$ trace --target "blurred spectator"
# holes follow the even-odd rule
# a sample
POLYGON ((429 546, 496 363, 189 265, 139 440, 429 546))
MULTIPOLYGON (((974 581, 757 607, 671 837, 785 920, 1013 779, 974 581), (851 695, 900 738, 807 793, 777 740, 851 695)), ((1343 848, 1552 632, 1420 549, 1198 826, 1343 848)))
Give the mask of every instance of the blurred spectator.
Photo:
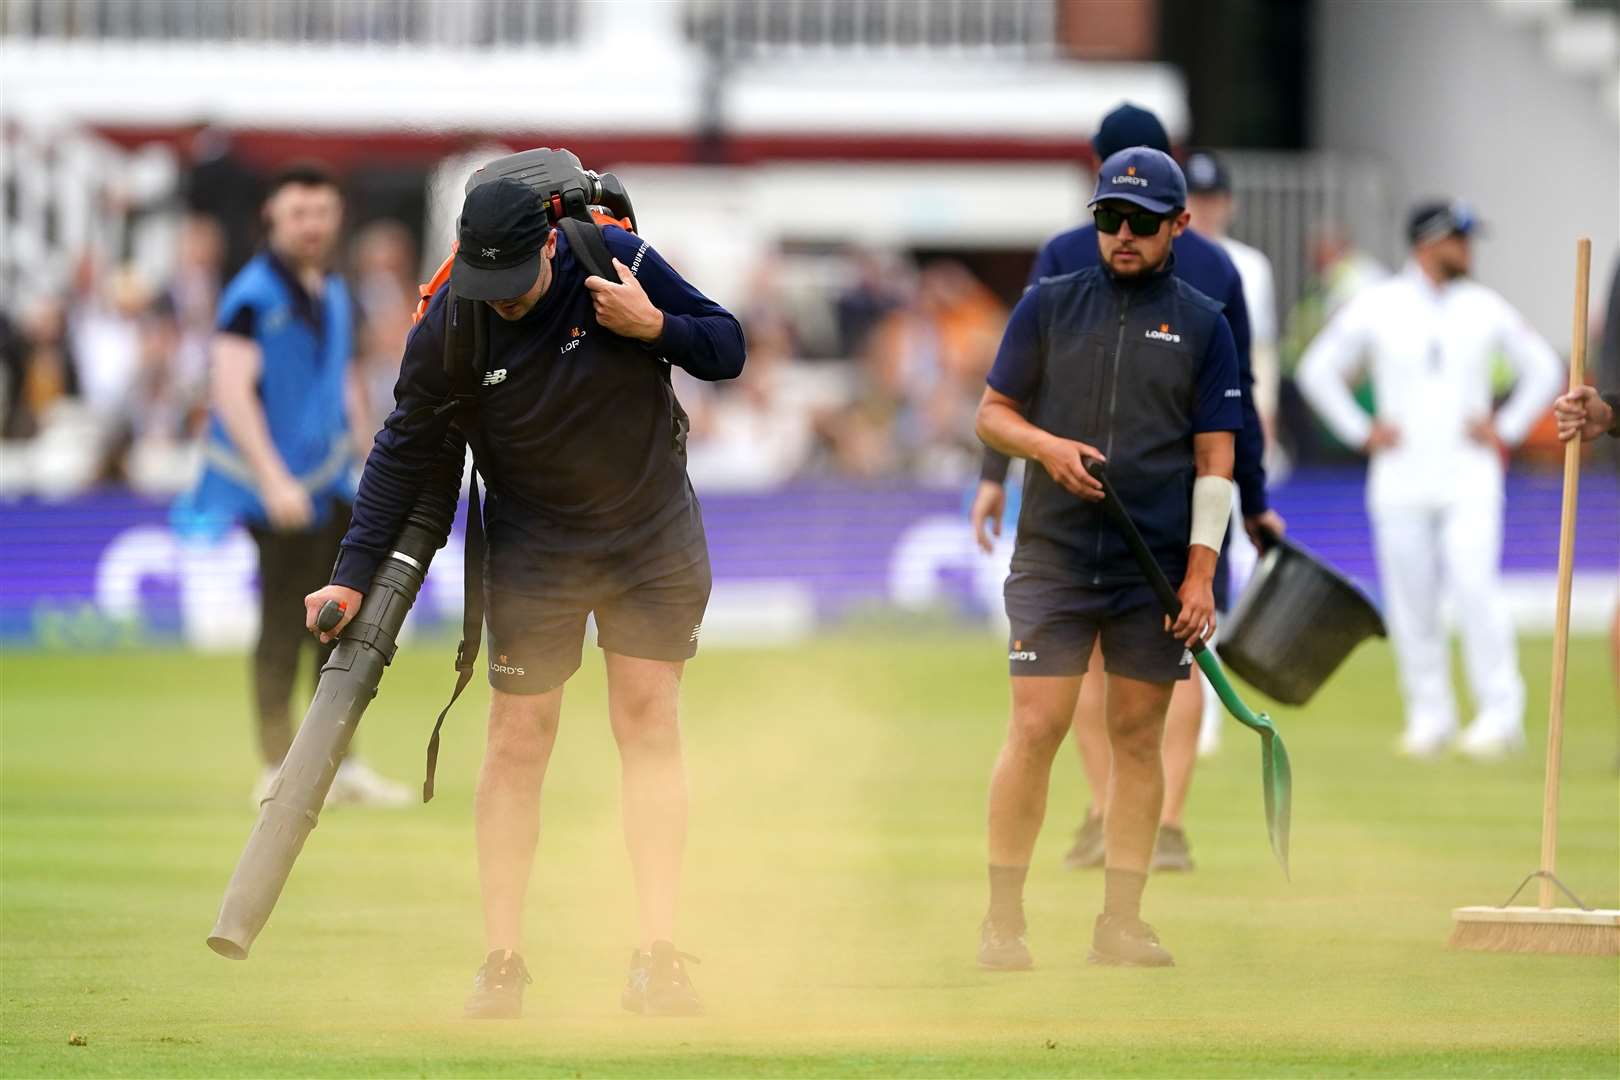
POLYGON ((199 457, 197 442, 205 416, 202 385, 182 374, 182 325, 171 301, 166 296, 155 302, 139 320, 137 370, 109 441, 111 471, 120 471, 135 491, 153 495, 174 495, 190 485, 199 457))
POLYGON ((856 278, 838 297, 835 303, 840 355, 846 357, 860 356, 866 348, 868 337, 887 315, 903 304, 905 297, 903 274, 892 257, 874 250, 863 250, 854 255, 856 278))
POLYGON ((258 243, 261 225, 258 213, 261 201, 262 177, 239 160, 233 150, 230 134, 222 127, 206 126, 197 130, 188 144, 189 167, 185 180, 186 205, 190 211, 215 223, 223 240, 223 274, 232 276, 251 258, 258 243))
POLYGON ((1322 222, 1313 229, 1307 245, 1313 276, 1305 294, 1289 313, 1281 347, 1282 370, 1292 374, 1310 342, 1340 308, 1361 291, 1389 276, 1389 270, 1370 255, 1356 248, 1342 227, 1332 222, 1322 222))
POLYGON ((914 292, 903 304, 882 318, 869 334, 861 358, 861 384, 851 405, 819 418, 817 426, 834 471, 866 480, 888 473, 906 473, 923 480, 955 481, 973 472, 980 448, 972 433, 972 415, 1005 322, 1006 311, 994 295, 957 261, 939 260, 919 272, 914 292))
POLYGON ((83 400, 104 421, 111 422, 123 411, 136 379, 140 362, 140 318, 154 299, 152 288, 133 268, 123 267, 115 271, 99 294, 81 303, 71 321, 78 380, 83 400))
POLYGON ((215 220, 199 215, 187 215, 180 224, 177 246, 175 271, 166 293, 166 302, 177 320, 176 377, 189 388, 194 388, 199 396, 205 394, 208 371, 208 346, 221 284, 225 251, 224 232, 215 220))
POLYGON ((373 438, 393 408, 395 387, 406 338, 411 330, 417 298, 416 249, 408 229, 400 222, 388 219, 370 223, 357 233, 351 247, 357 313, 356 346, 350 392, 349 414, 359 463, 369 454, 373 438))
POLYGON ((763 488, 790 480, 803 466, 811 448, 810 413, 793 387, 793 340, 785 319, 756 317, 745 325, 749 359, 740 378, 725 384, 702 383, 689 376, 681 376, 677 390, 691 417, 688 467, 694 483, 708 490, 763 488))
POLYGON ((62 302, 54 297, 40 296, 25 304, 20 325, 4 321, 2 357, 5 366, 4 383, 4 413, 0 420, 0 436, 8 440, 28 439, 39 435, 56 403, 77 396, 77 378, 67 331, 66 309, 62 302))

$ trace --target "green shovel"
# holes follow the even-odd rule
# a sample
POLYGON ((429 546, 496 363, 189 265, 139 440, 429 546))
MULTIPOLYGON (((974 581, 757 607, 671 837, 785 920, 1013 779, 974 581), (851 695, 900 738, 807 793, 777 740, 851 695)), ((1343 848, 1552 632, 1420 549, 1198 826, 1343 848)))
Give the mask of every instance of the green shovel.
MULTIPOLYGON (((1194 658, 1227 710, 1239 722, 1260 735, 1262 751, 1262 786, 1268 830, 1272 848, 1287 876, 1289 872, 1289 842, 1291 815, 1291 766, 1281 735, 1267 714, 1254 712, 1239 697, 1229 682, 1216 656, 1200 641, 1191 648, 1194 658)), ((1103 485, 1105 511, 1117 526, 1165 611, 1174 620, 1181 609, 1179 598, 1152 554, 1108 479, 1104 464, 1095 458, 1086 462, 1087 471, 1103 485)))

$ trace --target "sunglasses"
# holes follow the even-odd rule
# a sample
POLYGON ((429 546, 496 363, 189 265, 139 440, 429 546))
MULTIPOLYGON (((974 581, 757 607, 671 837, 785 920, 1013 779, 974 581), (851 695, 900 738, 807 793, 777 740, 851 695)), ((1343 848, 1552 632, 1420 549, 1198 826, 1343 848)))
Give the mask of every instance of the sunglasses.
POLYGON ((1094 221, 1099 232, 1110 235, 1118 234, 1122 224, 1128 223, 1132 234, 1144 238, 1156 235, 1165 221, 1172 219, 1173 214, 1158 214, 1144 210, 1138 210, 1127 213, 1114 209, 1099 206, 1094 211, 1094 221))

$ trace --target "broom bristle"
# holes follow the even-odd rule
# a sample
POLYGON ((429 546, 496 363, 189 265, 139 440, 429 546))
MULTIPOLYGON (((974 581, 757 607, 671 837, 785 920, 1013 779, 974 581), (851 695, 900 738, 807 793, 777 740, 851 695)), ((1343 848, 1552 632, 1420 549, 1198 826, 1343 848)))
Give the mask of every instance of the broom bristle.
POLYGON ((1620 925, 1585 925, 1557 922, 1514 921, 1510 922, 1462 921, 1456 924, 1448 942, 1450 948, 1476 951, 1609 956, 1620 956, 1620 925))

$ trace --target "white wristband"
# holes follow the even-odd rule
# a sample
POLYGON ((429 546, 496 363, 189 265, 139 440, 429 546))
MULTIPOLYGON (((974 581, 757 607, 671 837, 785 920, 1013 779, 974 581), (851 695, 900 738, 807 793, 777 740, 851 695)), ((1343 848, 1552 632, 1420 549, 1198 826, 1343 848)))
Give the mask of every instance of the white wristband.
POLYGON ((1190 535, 1189 544, 1203 545, 1219 553, 1227 532, 1232 505, 1234 486, 1230 479, 1215 475, 1205 475, 1196 477, 1193 487, 1190 535))

